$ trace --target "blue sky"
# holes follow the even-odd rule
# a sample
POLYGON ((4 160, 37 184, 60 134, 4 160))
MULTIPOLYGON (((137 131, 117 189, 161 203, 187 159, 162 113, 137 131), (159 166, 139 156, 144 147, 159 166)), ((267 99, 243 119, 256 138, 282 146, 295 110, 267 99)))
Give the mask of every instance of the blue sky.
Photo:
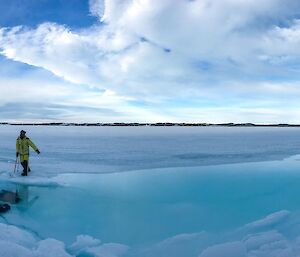
POLYGON ((60 24, 64 24, 69 27, 74 29, 78 28, 91 26, 99 20, 94 16, 90 15, 88 0, 67 0, 69 1, 61 0, 0 0, 0 10, 2 10, 0 18, 0 27, 11 27, 20 25, 31 26, 33 27, 45 22, 54 22, 60 24))
POLYGON ((236 0, 156 0, 2 0, 0 4, 0 121, 37 121, 104 122, 213 122, 300 123, 300 47, 300 2, 295 0, 267 0, 263 1, 251 0, 244 1, 236 0))

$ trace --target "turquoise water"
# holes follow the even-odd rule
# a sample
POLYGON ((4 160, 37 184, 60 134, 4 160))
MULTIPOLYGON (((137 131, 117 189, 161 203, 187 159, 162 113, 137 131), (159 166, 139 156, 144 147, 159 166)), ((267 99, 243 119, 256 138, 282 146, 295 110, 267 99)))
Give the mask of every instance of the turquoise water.
MULTIPOLYGON (((64 186, 30 186, 5 183, 5 189, 18 190, 24 201, 14 206, 12 211, 5 215, 6 222, 28 228, 33 231, 42 238, 55 238, 70 244, 74 241, 76 236, 82 234, 87 234, 100 239, 104 242, 116 242, 129 246, 131 250, 127 255, 138 256, 139 251, 180 234, 190 234, 204 232, 210 234, 213 239, 208 245, 216 241, 228 240, 230 234, 247 224, 263 218, 269 214, 284 210, 296 213, 300 210, 300 180, 299 163, 300 157, 296 156, 282 161, 274 161, 255 163, 232 164, 204 167, 157 169, 153 170, 106 174, 68 174, 60 175, 60 180, 68 184, 64 186)), ((292 239, 300 234, 296 229, 300 226, 297 222, 293 227, 284 228, 287 237, 292 239)))

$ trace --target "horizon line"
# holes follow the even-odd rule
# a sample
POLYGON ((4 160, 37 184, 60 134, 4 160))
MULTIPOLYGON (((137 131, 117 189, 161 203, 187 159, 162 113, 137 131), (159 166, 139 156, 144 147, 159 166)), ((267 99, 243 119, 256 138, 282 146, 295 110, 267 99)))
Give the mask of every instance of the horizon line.
POLYGON ((248 123, 234 123, 230 122, 222 123, 217 123, 195 122, 0 122, 0 125, 23 126, 165 126, 163 127, 172 126, 215 126, 238 127, 300 127, 300 124, 278 123, 268 123, 264 124, 248 123))

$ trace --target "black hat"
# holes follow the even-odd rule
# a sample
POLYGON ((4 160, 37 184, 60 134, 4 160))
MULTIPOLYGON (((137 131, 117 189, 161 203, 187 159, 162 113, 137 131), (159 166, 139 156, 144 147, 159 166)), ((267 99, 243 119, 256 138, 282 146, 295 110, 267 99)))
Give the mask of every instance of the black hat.
POLYGON ((26 131, 22 130, 21 129, 20 134, 26 134, 26 131))

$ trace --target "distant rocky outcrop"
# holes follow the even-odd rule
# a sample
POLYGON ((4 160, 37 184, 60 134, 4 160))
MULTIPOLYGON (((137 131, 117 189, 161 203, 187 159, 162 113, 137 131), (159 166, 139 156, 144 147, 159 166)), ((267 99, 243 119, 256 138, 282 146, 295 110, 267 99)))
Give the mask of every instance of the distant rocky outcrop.
POLYGON ((57 122, 37 123, 15 122, 0 122, 0 125, 26 126, 157 126, 161 127, 180 126, 194 127, 205 126, 211 126, 218 127, 216 126, 229 127, 300 127, 300 124, 263 124, 243 123, 220 123, 216 124, 210 123, 172 123, 168 122, 148 123, 125 123, 121 122, 109 123, 73 123, 57 122))

